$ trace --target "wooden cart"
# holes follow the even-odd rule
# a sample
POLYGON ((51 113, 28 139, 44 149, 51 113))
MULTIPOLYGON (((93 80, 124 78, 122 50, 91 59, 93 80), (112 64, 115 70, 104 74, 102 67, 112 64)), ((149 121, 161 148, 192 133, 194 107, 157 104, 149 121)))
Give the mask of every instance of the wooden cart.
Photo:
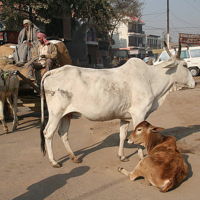
MULTIPOLYGON (((27 73, 27 67, 29 63, 27 63, 23 66, 22 67, 18 67, 11 63, 13 61, 8 57, 13 53, 15 45, 11 44, 5 44, 0 46, 0 68, 4 70, 4 71, 11 70, 16 70, 20 83, 18 98, 19 100, 18 107, 22 107, 23 106, 27 107, 36 112, 40 112, 41 108, 40 103, 40 84, 41 78, 44 72, 44 70, 36 70, 35 72, 36 80, 37 81, 33 82, 26 78, 28 74, 27 73)), ((56 45, 58 52, 58 61, 59 65, 58 66, 54 66, 54 68, 61 67, 67 64, 72 64, 70 56, 68 51, 64 43, 60 41, 56 40, 52 40, 54 41, 49 41, 56 45)), ((9 119, 10 115, 8 106, 6 103, 4 111, 5 117, 5 118, 9 119)))

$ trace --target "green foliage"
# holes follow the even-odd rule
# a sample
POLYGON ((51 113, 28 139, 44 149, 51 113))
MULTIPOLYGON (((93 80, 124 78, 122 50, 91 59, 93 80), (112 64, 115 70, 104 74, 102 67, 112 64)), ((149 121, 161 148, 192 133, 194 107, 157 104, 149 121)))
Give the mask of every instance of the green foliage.
POLYGON ((27 18, 34 22, 42 23, 44 24, 49 23, 51 22, 51 18, 57 16, 55 17, 66 15, 67 13, 70 14, 70 9, 71 2, 74 0, 63 1, 65 0, 3 0, 2 3, 2 8, 0 17, 1 21, 5 24, 7 29, 14 30, 19 30, 22 25, 22 23, 23 19, 27 18))
POLYGON ((137 0, 2 0, 2 11, 0 17, 1 21, 5 24, 7 29, 14 30, 20 30, 21 28, 23 19, 28 18, 33 22, 37 24, 40 23, 46 24, 51 22, 52 17, 57 17, 70 16, 75 19, 80 19, 89 24, 95 26, 96 30, 100 32, 107 33, 114 30, 119 22, 123 20, 125 16, 140 16, 140 12, 142 4, 137 0))
POLYGON ((83 21, 88 23, 88 25, 90 25, 95 26, 96 30, 102 32, 110 28, 110 19, 114 14, 111 4, 110 5, 109 1, 103 0, 74 0, 73 8, 74 14, 73 18, 80 19, 83 21))
POLYGON ((117 27, 120 22, 124 22, 124 23, 130 20, 130 19, 126 17, 141 17, 141 10, 144 3, 143 3, 138 0, 109 0, 112 6, 115 11, 115 15, 111 18, 110 22, 111 22, 113 27, 112 28, 111 32, 113 33, 117 27))

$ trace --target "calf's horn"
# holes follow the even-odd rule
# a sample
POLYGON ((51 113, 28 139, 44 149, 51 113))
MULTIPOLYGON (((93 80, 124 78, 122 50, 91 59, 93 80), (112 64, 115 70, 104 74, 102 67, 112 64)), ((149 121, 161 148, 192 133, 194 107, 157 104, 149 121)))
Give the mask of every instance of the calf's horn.
POLYGON ((165 41, 164 42, 165 49, 169 56, 171 57, 172 55, 169 50, 165 41))

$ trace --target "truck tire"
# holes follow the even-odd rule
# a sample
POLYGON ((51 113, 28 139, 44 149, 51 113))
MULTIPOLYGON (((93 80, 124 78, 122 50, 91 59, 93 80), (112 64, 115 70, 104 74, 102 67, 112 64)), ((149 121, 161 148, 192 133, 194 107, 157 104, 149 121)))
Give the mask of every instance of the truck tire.
POLYGON ((193 67, 189 68, 189 69, 193 77, 198 76, 199 72, 199 69, 196 67, 193 67))

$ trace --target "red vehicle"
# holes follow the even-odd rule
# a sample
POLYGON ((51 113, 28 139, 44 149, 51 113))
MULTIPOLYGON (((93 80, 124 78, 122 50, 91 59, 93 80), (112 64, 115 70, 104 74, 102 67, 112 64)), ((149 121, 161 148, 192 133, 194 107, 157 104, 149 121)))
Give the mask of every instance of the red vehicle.
POLYGON ((0 45, 2 45, 6 43, 8 43, 17 44, 18 42, 18 38, 19 32, 13 31, 2 30, 1 32, 0 30, 0 45))

